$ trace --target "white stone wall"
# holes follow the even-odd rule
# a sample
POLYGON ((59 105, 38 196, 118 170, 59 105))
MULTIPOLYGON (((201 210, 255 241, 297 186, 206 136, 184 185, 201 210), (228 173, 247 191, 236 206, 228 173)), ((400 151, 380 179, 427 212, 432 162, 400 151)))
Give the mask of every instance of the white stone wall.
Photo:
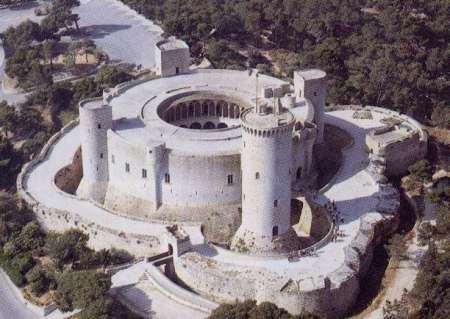
POLYGON ((294 92, 296 97, 304 98, 311 101, 315 109, 314 116, 314 122, 317 126, 318 132, 316 143, 322 143, 323 141, 324 120, 323 120, 325 109, 325 101, 327 93, 326 80, 326 72, 319 70, 314 70, 314 76, 311 76, 311 71, 298 71, 294 72, 294 92), (304 72, 310 72, 308 76, 304 75, 304 72))
POLYGON ((105 194, 108 177, 108 159, 107 136, 107 132, 112 126, 112 108, 108 105, 104 105, 99 108, 85 108, 81 103, 79 108, 81 132, 81 140, 83 172, 83 177, 77 192, 81 197, 93 199, 99 202, 103 202, 105 194))
POLYGON ((241 199, 241 185, 240 158, 239 154, 205 156, 187 156, 173 154, 163 146, 143 148, 129 143, 112 130, 108 133, 109 163, 109 182, 105 205, 111 209, 119 207, 139 210, 151 208, 150 214, 162 205, 177 207, 199 207, 225 205, 239 203, 241 199), (142 169, 147 169, 147 178, 142 178, 142 169), (228 175, 233 175, 233 183, 228 185, 228 175), (125 166, 128 162, 130 170, 126 173, 125 166), (166 174, 169 174, 169 182, 166 182, 166 174), (125 196, 117 196, 120 192, 125 196), (114 155, 114 163, 111 162, 114 155))
POLYGON ((242 138, 243 143, 241 155, 242 169, 242 223, 233 240, 233 246, 240 251, 239 246, 244 242, 247 249, 254 252, 272 250, 274 246, 273 242, 276 238, 281 237, 292 231, 290 223, 291 191, 291 181, 292 138, 293 122, 283 127, 270 129, 266 131, 275 131, 275 134, 264 134, 260 131, 248 128, 243 123, 242 138), (273 237, 273 231, 277 227, 278 235, 273 237))

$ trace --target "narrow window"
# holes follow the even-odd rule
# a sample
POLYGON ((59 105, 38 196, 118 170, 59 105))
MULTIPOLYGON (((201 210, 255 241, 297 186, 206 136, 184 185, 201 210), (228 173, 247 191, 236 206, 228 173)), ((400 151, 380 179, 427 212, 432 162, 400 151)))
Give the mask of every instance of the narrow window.
POLYGON ((228 185, 234 184, 233 183, 233 175, 228 175, 227 178, 228 185))
POLYGON ((98 129, 101 129, 101 124, 96 125, 98 126, 98 129))
POLYGON ((299 179, 301 178, 302 173, 302 169, 300 166, 297 170, 296 174, 296 178, 299 179))
POLYGON ((180 72, 179 67, 176 67, 176 74, 179 74, 180 72))
POLYGON ((128 174, 130 171, 130 167, 129 163, 125 163, 125 170, 128 174))
POLYGON ((147 178, 147 170, 146 169, 142 169, 142 178, 147 178))
POLYGON ((274 207, 278 207, 278 200, 274 200, 274 207))
POLYGON ((278 236, 278 226, 274 226, 272 230, 272 233, 273 237, 278 236))
POLYGON ((314 96, 317 96, 317 92, 314 92, 314 96))
POLYGON ((258 172, 256 172, 255 177, 255 179, 259 179, 260 177, 260 173, 258 172))
POLYGON ((115 157, 113 154, 111 157, 111 161, 114 165, 115 161, 115 157))
POLYGON ((165 183, 168 184, 170 183, 170 174, 166 173, 165 172, 165 176, 164 180, 165 178, 165 183))
POLYGON ((100 153, 100 158, 103 159, 103 153, 100 153))

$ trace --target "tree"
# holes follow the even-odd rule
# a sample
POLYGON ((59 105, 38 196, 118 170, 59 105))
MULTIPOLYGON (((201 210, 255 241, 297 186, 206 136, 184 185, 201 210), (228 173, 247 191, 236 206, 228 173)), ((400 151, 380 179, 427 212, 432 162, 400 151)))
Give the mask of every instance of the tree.
POLYGON ((85 308, 94 301, 104 296, 111 286, 111 280, 109 276, 103 273, 99 273, 94 271, 65 271, 58 280, 58 287, 55 295, 57 307, 64 311, 70 311, 76 308, 81 309, 85 308))
POLYGON ((49 39, 51 40, 46 40, 43 44, 43 53, 46 60, 47 61, 50 63, 50 67, 52 71, 53 69, 53 59, 56 57, 57 53, 57 47, 56 42, 57 41, 49 39))
POLYGON ((17 114, 14 108, 14 107, 8 105, 6 101, 1 101, 0 104, 0 126, 3 130, 6 137, 7 139, 9 135, 9 133, 13 132, 13 128, 18 124, 18 119, 17 114))
POLYGON ((31 269, 27 272, 25 276, 30 287, 33 293, 39 296, 47 291, 48 291, 50 281, 47 275, 45 270, 41 265, 37 264, 31 269))
POLYGON ((51 233, 47 236, 46 244, 46 248, 50 257, 54 260, 55 264, 59 267, 61 267, 65 264, 69 263, 73 263, 79 260, 81 255, 88 249, 87 244, 89 236, 80 231, 75 229, 71 229, 61 234, 51 233))

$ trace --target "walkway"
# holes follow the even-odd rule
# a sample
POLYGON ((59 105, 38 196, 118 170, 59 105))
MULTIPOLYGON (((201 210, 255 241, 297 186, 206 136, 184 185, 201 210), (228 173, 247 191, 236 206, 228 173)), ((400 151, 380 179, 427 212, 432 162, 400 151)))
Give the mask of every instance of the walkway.
POLYGON ((205 306, 215 308, 217 305, 202 298, 176 285, 159 270, 154 264, 157 260, 152 263, 140 262, 127 269, 118 272, 112 278, 114 293, 118 296, 120 300, 140 313, 144 318, 161 319, 171 318, 172 319, 183 319, 187 318, 194 319, 204 319, 208 314, 185 304, 184 300, 205 306))
POLYGON ((22 319, 32 319, 39 318, 39 316, 27 308, 21 298, 20 292, 7 277, 5 273, 0 268, 0 319, 9 319, 13 318, 22 319))

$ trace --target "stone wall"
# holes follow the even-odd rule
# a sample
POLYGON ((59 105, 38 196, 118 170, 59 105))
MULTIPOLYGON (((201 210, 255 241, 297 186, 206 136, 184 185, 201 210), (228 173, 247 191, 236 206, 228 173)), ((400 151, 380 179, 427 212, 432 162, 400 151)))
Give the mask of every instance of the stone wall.
MULTIPOLYGON (((41 151, 32 161, 25 164, 22 169, 17 179, 17 190, 19 195, 22 199, 35 213, 37 220, 46 231, 58 231, 62 232, 71 228, 76 228, 88 233, 90 237, 89 244, 93 249, 112 248, 124 249, 137 256, 144 256, 162 252, 166 247, 161 243, 158 233, 150 236, 131 233, 125 233, 118 230, 105 227, 94 223, 75 213, 47 207, 36 200, 24 187, 27 176, 34 166, 45 160, 49 151, 59 139, 78 124, 78 119, 71 122, 50 138, 41 151)), ((62 191, 55 184, 55 190, 68 197, 81 201, 83 200, 62 191)))

